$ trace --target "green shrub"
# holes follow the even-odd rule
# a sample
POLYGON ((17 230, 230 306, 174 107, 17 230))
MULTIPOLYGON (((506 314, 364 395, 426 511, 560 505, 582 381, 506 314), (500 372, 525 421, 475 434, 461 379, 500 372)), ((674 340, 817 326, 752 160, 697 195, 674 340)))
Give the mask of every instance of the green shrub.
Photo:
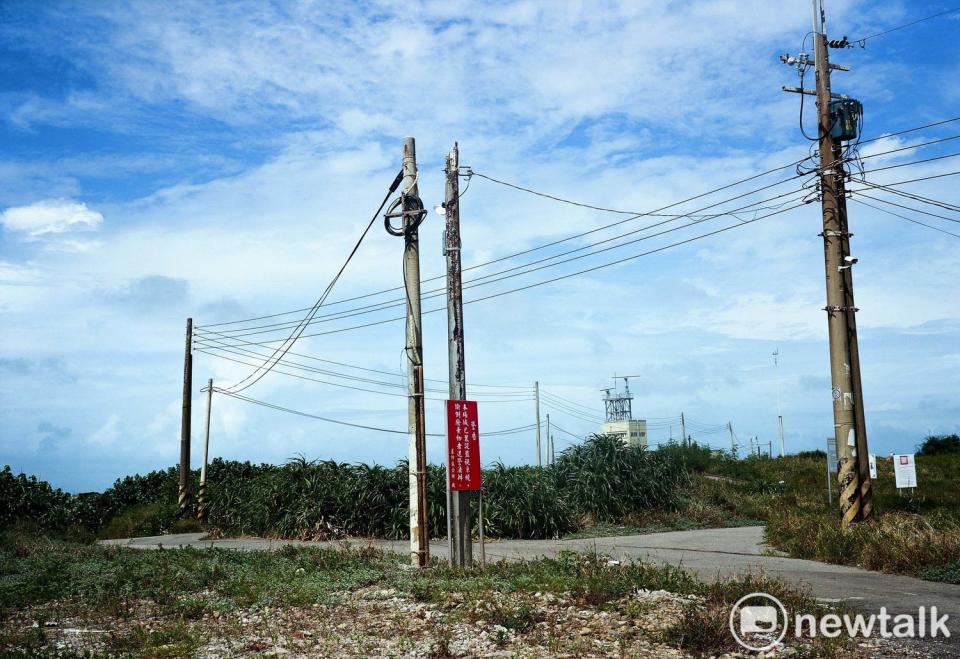
POLYGON ((960 435, 952 434, 953 435, 928 436, 920 446, 918 452, 919 455, 927 456, 947 454, 960 454, 960 435))
POLYGON ((640 447, 628 446, 614 436, 592 436, 583 443, 569 448, 558 457, 552 469, 558 489, 566 493, 569 502, 580 515, 588 515, 599 521, 615 521, 630 514, 653 508, 666 508, 676 505, 684 488, 690 486, 690 477, 682 455, 669 452, 652 452, 640 447))

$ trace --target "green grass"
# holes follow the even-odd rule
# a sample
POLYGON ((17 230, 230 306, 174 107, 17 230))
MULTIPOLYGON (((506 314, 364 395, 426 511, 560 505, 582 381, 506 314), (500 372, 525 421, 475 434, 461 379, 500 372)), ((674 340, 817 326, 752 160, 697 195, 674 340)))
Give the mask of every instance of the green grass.
MULTIPOLYGON (((436 563, 428 570, 409 570, 404 557, 368 549, 338 550, 291 546, 277 552, 181 549, 142 551, 6 534, 0 544, 0 621, 25 612, 41 623, 36 629, 4 625, 0 634, 0 653, 26 649, 41 654, 46 651, 42 620, 73 616, 92 621, 107 615, 126 622, 103 639, 108 653, 147 656, 184 656, 205 643, 203 621, 234 611, 280 610, 285 607, 308 607, 318 603, 336 606, 341 592, 375 588, 412 600, 434 604, 450 614, 450 620, 481 620, 519 634, 543 634, 537 627, 544 619, 539 598, 548 592, 578 605, 634 615, 639 604, 630 595, 640 589, 698 596, 708 607, 693 606, 658 640, 691 651, 715 654, 731 648, 731 640, 719 633, 731 604, 744 594, 760 589, 778 596, 792 611, 816 613, 826 610, 807 594, 770 577, 750 576, 705 584, 680 568, 635 562, 611 562, 602 556, 567 553, 553 559, 497 564, 463 570, 436 563)), ((436 657, 448 652, 441 629, 434 644, 436 657)))

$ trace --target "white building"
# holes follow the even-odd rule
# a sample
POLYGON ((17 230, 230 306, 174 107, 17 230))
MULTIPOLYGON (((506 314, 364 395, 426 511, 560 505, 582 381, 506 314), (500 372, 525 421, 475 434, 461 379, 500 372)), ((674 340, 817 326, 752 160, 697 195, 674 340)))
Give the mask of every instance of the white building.
POLYGON ((624 420, 605 421, 601 426, 600 434, 618 436, 626 445, 631 446, 645 447, 648 445, 647 430, 647 425, 645 420, 628 419, 624 420))

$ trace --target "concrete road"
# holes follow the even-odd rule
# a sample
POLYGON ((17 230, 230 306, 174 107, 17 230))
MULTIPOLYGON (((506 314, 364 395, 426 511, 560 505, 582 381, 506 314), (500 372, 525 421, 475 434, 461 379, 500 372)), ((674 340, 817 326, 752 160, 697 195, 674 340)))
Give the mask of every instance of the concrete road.
MULTIPOLYGON (((925 581, 911 577, 884 574, 851 567, 833 565, 775 555, 763 543, 763 526, 699 530, 575 540, 509 540, 488 542, 486 548, 487 560, 517 560, 556 556, 562 550, 600 552, 618 559, 636 559, 681 566, 706 580, 739 574, 764 572, 809 589, 815 597, 828 601, 843 601, 867 613, 878 613, 883 606, 891 613, 907 613, 915 615, 920 607, 937 606, 939 613, 951 616, 948 625, 952 635, 948 647, 940 646, 937 655, 960 656, 960 586, 925 581)), ((244 550, 273 549, 288 545, 336 546, 342 543, 241 538, 208 540, 201 534, 182 534, 166 536, 104 541, 104 543, 146 549, 162 547, 213 547, 244 550)), ((349 544, 356 546, 372 546, 405 553, 409 548, 407 541, 353 540, 349 544)), ((433 556, 446 557, 446 542, 431 542, 433 556)), ((479 546, 474 546, 475 557, 479 559, 479 546)))

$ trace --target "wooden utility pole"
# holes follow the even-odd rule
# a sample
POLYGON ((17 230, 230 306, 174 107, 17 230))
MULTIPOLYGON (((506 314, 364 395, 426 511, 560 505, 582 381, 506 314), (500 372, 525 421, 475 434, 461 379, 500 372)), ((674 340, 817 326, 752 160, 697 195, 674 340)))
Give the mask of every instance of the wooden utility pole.
POLYGON ((536 441, 537 463, 538 467, 542 466, 541 449, 541 430, 540 407, 539 386, 539 382, 535 380, 535 386, 534 390, 536 422, 536 429, 535 433, 536 441))
POLYGON ((429 542, 425 424, 425 405, 424 386, 418 228, 424 217, 423 206, 418 194, 415 139, 407 136, 403 141, 402 219, 405 244, 403 262, 407 304, 406 347, 408 370, 408 421, 409 443, 408 447, 410 512, 409 517, 411 563, 422 568, 429 564, 429 542))
POLYGON ((190 475, 191 437, 192 366, 192 339, 193 327, 192 318, 187 318, 184 361, 182 403, 179 486, 178 499, 180 514, 186 516, 189 512, 190 503, 189 482, 190 475))
MULTIPOLYGON (((446 260, 448 330, 449 400, 466 400, 465 352, 462 289, 461 245, 459 210, 459 146, 455 143, 446 160, 445 211, 445 234, 444 253, 446 260)), ((469 566, 473 563, 470 511, 471 491, 450 491, 450 474, 451 467, 448 456, 447 500, 449 559, 452 566, 469 566)))
POLYGON ((819 140, 821 195, 823 230, 828 325, 835 438, 839 465, 838 490, 842 526, 846 527, 862 518, 860 467, 858 463, 857 437, 863 430, 857 431, 857 419, 862 416, 857 404, 851 355, 851 331, 855 334, 855 325, 850 327, 850 320, 855 312, 850 269, 852 261, 845 249, 850 237, 843 214, 842 162, 838 157, 841 152, 832 135, 834 122, 830 111, 831 91, 829 62, 823 12, 814 0, 814 38, 819 140))
POLYGON ((207 401, 204 450, 198 489, 197 508, 197 519, 201 521, 206 521, 208 516, 208 503, 206 493, 206 481, 211 418, 213 386, 213 380, 209 378, 207 388, 207 401))

